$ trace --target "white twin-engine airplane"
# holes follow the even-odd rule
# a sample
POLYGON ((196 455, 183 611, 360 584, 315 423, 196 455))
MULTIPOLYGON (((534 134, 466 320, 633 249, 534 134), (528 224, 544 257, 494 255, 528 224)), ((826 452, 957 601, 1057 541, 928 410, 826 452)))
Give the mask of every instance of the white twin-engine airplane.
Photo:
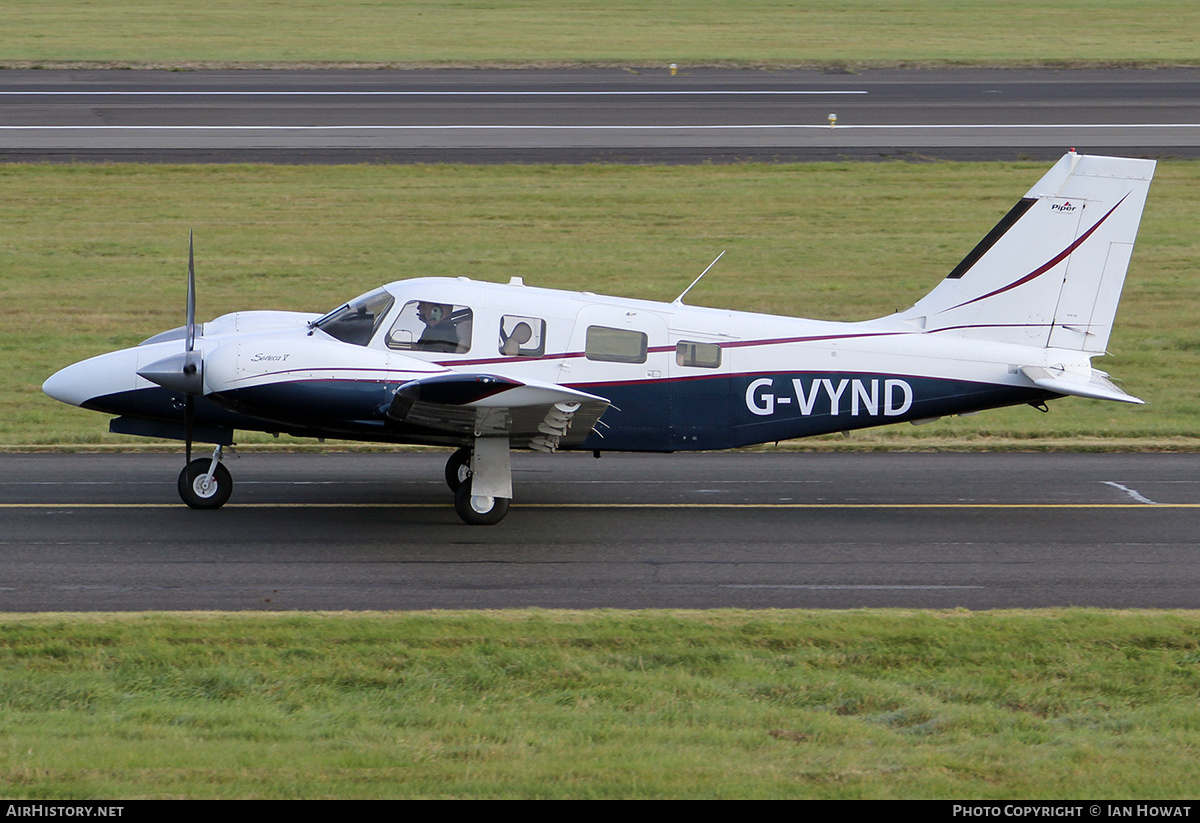
POLYGON ((363 295, 324 315, 269 311, 238 312, 196 325, 194 274, 190 249, 187 324, 125 349, 78 362, 49 377, 43 391, 60 401, 113 415, 112 432, 185 440, 188 459, 177 484, 184 502, 195 508, 218 508, 229 499, 232 479, 220 460, 237 429, 315 437, 458 447, 445 468, 457 512, 467 524, 492 524, 504 518, 512 494, 510 450, 672 451, 721 449, 1022 404, 1035 406, 1064 395, 1138 403, 1090 365, 1093 357, 1104 354, 1155 164, 1149 160, 1076 155, 1073 150, 1060 160, 934 290, 906 311, 866 322, 840 323, 695 307, 682 302, 662 303, 524 286, 519 276, 504 284, 437 278, 402 280, 363 295), (192 441, 216 444, 212 456, 191 460, 192 441))

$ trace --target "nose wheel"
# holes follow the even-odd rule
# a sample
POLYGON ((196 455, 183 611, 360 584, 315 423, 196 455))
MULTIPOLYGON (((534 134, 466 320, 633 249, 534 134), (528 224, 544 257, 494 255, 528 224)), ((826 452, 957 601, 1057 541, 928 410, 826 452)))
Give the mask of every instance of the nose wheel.
POLYGON ((220 463, 220 446, 211 458, 199 458, 188 463, 179 475, 178 484, 179 495, 185 504, 194 509, 213 509, 220 508, 229 500, 232 490, 232 478, 225 466, 220 463))

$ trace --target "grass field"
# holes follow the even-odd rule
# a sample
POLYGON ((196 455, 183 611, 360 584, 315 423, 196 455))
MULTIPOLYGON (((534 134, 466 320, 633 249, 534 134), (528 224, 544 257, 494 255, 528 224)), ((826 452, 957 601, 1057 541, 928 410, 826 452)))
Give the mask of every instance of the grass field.
POLYGON ((356 614, 0 616, 0 796, 7 798, 318 798, 322 797, 561 798, 1195 798, 1200 792, 1194 754, 1200 743, 1200 615, 1194 612, 912 612, 870 611, 542 612, 356 614))
POLYGON ((1190 0, 1010 0, 1000 3, 960 0, 628 0, 612 3, 552 0, 503 0, 448 2, 437 0, 287 0, 213 0, 199 5, 187 0, 118 0, 96 3, 46 3, 39 0, 0 0, 0 67, 54 66, 79 62, 120 66, 272 65, 525 66, 613 64, 638 66, 699 65, 856 67, 870 65, 1198 65, 1200 6, 1190 0))
MULTIPOLYGON (((321 311, 387 281, 422 275, 466 276, 498 282, 519 274, 530 284, 670 301, 723 248, 729 253, 688 299, 700 304, 840 320, 866 319, 906 307, 943 277, 1047 168, 1041 163, 843 164, 676 167, 260 166, 0 166, 0 297, 6 306, 0 336, 0 445, 138 443, 108 433, 104 417, 55 403, 40 393, 41 380, 65 364, 135 342, 182 322, 187 232, 195 228, 201 318, 250 307, 321 311)), ((1193 227, 1200 200, 1200 162, 1165 162, 1153 184, 1110 350, 1099 363, 1150 404, 1144 407, 1071 399, 1056 402, 1045 416, 1025 406, 921 427, 899 426, 825 442, 830 447, 1196 448, 1200 397, 1196 379, 1200 358, 1198 271, 1200 244, 1193 227)))

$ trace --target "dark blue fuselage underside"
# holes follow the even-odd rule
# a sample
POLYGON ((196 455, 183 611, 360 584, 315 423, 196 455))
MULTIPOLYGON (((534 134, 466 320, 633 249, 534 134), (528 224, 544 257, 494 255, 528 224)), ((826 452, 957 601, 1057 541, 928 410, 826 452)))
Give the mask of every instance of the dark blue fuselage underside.
MULTIPOLYGON (((1047 400, 1059 396, 1043 390, 937 378, 855 373, 780 372, 772 374, 724 375, 695 379, 570 386, 608 399, 613 403, 581 448, 620 451, 717 450, 1047 400)), ((411 425, 386 417, 399 383, 319 380, 275 384, 229 391, 214 397, 196 399, 197 427, 212 431, 250 430, 381 442, 459 445, 469 443, 470 435, 411 425)), ((110 395, 87 402, 86 407, 132 418, 167 422, 153 431, 158 436, 182 438, 183 403, 180 394, 158 387, 110 395)))

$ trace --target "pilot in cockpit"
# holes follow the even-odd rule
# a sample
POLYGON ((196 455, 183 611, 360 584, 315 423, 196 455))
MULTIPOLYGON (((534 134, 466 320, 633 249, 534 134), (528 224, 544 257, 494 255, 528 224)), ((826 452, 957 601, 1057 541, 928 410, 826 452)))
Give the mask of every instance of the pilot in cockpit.
POLYGON ((446 352, 464 351, 460 338, 459 322, 454 318, 451 305, 422 301, 418 305, 417 316, 426 326, 414 348, 425 351, 446 352))

